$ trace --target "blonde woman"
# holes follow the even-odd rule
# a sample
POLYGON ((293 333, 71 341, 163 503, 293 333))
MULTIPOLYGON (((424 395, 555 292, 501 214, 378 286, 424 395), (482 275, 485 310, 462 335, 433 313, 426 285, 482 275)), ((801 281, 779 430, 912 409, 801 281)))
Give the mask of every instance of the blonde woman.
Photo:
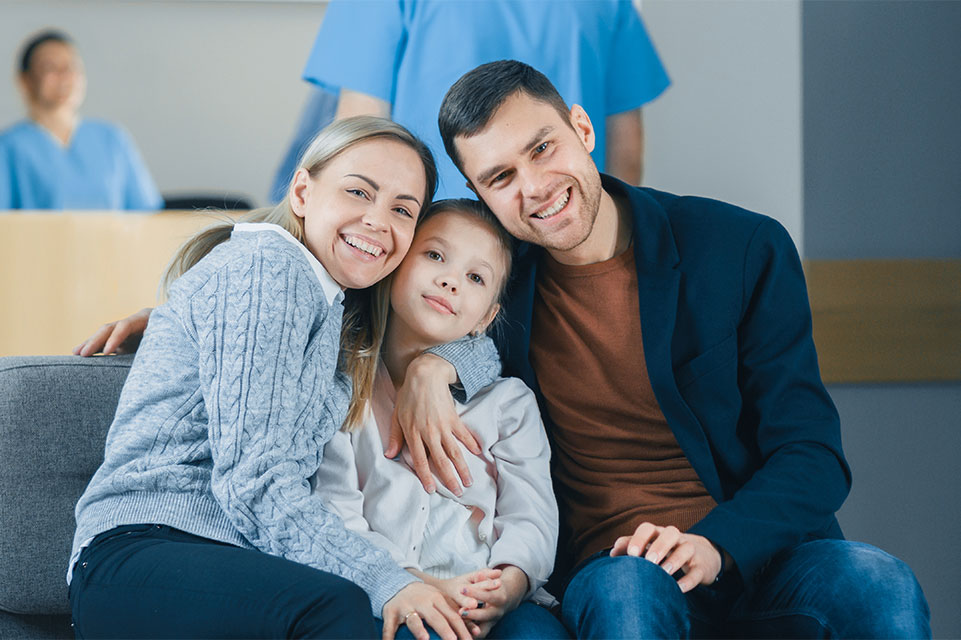
POLYGON ((253 212, 245 224, 219 226, 197 235, 177 255, 166 278, 168 300, 154 311, 127 380, 106 443, 105 460, 76 506, 77 527, 68 578, 77 637, 368 637, 374 634, 372 614, 400 619, 413 610, 444 637, 470 637, 463 622, 441 593, 397 566, 387 553, 346 529, 306 481, 320 465, 323 447, 345 419, 350 390, 336 374, 346 289, 368 287, 388 275, 406 254, 419 216, 434 192, 436 175, 430 151, 401 126, 379 118, 355 118, 336 123, 321 133, 305 154, 284 201, 274 208, 253 212))

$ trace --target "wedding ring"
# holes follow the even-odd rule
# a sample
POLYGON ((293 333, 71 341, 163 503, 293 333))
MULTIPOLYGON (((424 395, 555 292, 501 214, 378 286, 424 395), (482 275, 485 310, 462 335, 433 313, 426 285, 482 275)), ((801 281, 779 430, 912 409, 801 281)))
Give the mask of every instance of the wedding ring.
POLYGON ((413 615, 418 615, 416 611, 413 610, 409 612, 404 616, 404 623, 406 624, 407 622, 409 617, 413 615))

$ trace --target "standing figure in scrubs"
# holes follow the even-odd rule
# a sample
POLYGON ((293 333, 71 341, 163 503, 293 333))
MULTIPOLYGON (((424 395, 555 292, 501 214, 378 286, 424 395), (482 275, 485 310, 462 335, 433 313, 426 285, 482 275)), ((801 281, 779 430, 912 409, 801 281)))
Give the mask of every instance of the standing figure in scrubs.
POLYGON ((446 90, 463 74, 481 64, 507 58, 523 61, 544 72, 568 104, 579 104, 587 111, 598 135, 593 158, 599 169, 634 185, 642 183, 644 138, 641 107, 661 94, 671 83, 638 12, 629 0, 562 1, 558 2, 503 0, 448 2, 441 0, 381 0, 361 2, 331 0, 302 76, 318 88, 303 116, 285 166, 280 169, 272 197, 279 200, 292 175, 298 152, 327 119, 364 115, 388 116, 421 137, 434 152, 439 171, 438 198, 474 197, 463 177, 444 153, 436 118, 446 90))
POLYGON ((28 118, 0 132, 0 209, 35 209, 153 210, 162 208, 163 200, 130 136, 118 126, 102 121, 80 118, 78 110, 85 96, 86 80, 82 62, 71 40, 63 32, 47 31, 34 36, 24 47, 20 58, 19 85, 27 106, 28 118))

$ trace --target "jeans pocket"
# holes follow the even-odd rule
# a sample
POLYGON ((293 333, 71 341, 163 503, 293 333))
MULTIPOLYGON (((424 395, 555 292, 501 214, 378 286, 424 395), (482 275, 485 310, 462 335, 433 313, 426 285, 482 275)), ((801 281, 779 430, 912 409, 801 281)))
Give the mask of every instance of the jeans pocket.
POLYGON ((156 525, 146 524, 137 524, 133 525, 122 525, 96 535, 87 547, 82 550, 74 567, 72 579, 83 578, 89 565, 106 550, 113 548, 114 543, 140 537, 149 533, 156 529, 156 525))

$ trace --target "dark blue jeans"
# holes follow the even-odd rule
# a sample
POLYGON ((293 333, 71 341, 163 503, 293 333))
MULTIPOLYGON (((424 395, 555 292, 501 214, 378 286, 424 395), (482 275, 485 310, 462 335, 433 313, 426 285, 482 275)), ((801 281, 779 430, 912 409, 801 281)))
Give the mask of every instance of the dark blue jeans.
POLYGON ((928 604, 910 568, 895 557, 867 544, 838 540, 822 540, 805 543, 776 555, 764 570, 755 593, 748 598, 738 577, 730 573, 715 585, 699 587, 684 595, 673 578, 658 566, 641 558, 596 556, 577 569, 566 590, 562 602, 562 619, 578 638, 686 638, 690 637, 781 638, 931 638, 928 604))
MULTIPOLYGON (((569 640, 571 636, 558 619, 549 610, 528 601, 522 603, 515 609, 507 614, 492 628, 487 636, 487 640, 569 640)), ((414 635, 402 624, 398 629, 395 638, 399 640, 412 640, 414 635)), ((428 627, 431 640, 436 640, 440 637, 428 627)), ((378 629, 382 629, 383 622, 377 619, 378 629)))
POLYGON ((369 598, 358 586, 337 576, 275 556, 201 538, 167 526, 143 524, 118 527, 100 535, 82 553, 75 568, 70 589, 75 634, 80 638, 377 638, 369 598))

